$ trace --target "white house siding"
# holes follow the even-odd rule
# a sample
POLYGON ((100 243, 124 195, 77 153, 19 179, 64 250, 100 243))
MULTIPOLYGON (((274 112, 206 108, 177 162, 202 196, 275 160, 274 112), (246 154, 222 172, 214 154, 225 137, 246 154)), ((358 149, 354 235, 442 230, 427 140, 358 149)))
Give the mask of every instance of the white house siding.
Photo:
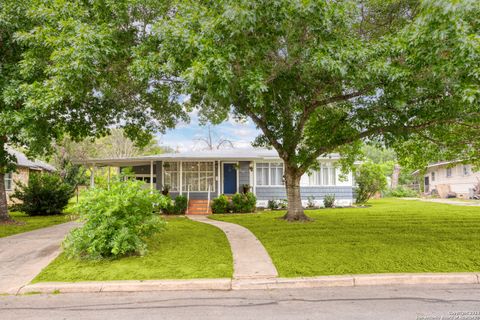
MULTIPOLYGON (((467 165, 468 172, 465 176, 463 166, 465 166, 461 164, 451 167, 451 176, 447 178, 447 172, 448 166, 446 165, 432 167, 428 168, 425 177, 429 177, 430 191, 434 189, 441 190, 447 188, 451 191, 457 193, 457 196, 463 198, 468 198, 472 189, 480 180, 480 172, 473 172, 471 165, 467 165), (435 177, 434 181, 432 181, 432 173, 434 173, 435 177)), ((445 197, 447 195, 441 192, 440 196, 445 197)))
POLYGON ((251 185, 250 176, 251 178, 250 171, 250 161, 240 161, 239 164, 239 182, 238 180, 239 186, 239 191, 242 191, 242 186, 245 185, 251 185))
MULTIPOLYGON (((324 197, 327 195, 335 195, 337 205, 346 206, 351 205, 353 201, 353 188, 350 186, 303 186, 301 189, 302 204, 306 207, 310 196, 317 206, 322 206, 324 197)), ((266 207, 268 203, 268 200, 282 200, 287 198, 285 187, 257 187, 256 193, 257 199, 257 205, 260 207, 266 207)))
MULTIPOLYGON (((303 206, 307 206, 309 198, 318 206, 323 206, 323 200, 326 195, 334 195, 336 199, 336 205, 343 206, 348 206, 353 204, 353 177, 352 173, 344 174, 346 175, 341 174, 340 169, 336 168, 335 184, 327 185, 309 185, 309 178, 308 174, 303 174, 301 181, 301 194, 303 206)), ((286 194, 286 190, 284 186, 255 186, 258 207, 266 207, 268 203, 268 200, 282 200, 287 198, 286 194)), ((335 162, 324 161, 323 164, 334 166, 335 162)))

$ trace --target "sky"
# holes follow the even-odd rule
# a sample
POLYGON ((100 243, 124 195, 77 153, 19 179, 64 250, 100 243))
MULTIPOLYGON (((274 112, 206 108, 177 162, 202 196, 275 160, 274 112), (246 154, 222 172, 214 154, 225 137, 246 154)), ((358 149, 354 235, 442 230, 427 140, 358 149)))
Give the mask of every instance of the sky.
MULTIPOLYGON (((181 152, 205 149, 206 144, 197 140, 200 138, 204 138, 208 136, 208 127, 199 125, 198 112, 192 112, 190 115, 191 122, 187 123, 179 123, 176 128, 168 131, 164 134, 156 136, 160 144, 171 147, 176 151, 181 152)), ((226 121, 219 125, 211 126, 212 139, 214 143, 222 139, 227 139, 231 141, 235 148, 251 148, 251 144, 260 131, 255 128, 255 126, 250 119, 244 122, 238 122, 232 116, 226 121)))

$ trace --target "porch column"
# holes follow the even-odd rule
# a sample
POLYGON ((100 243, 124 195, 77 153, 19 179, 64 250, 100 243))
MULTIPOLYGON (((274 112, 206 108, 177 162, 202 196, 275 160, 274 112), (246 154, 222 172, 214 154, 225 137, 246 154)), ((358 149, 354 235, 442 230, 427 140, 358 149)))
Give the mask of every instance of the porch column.
POLYGON ((217 191, 217 195, 220 195, 221 193, 220 187, 221 179, 220 168, 221 170, 220 165, 220 160, 218 160, 217 163, 218 164, 217 167, 217 183, 218 187, 217 191))
POLYGON ((182 173, 182 161, 179 161, 178 164, 180 166, 179 171, 180 180, 179 183, 179 189, 180 187, 179 193, 180 195, 184 194, 182 192, 183 189, 182 184, 183 180, 182 173))
POLYGON ((150 164, 150 188, 153 192, 154 187, 153 180, 154 173, 153 172, 153 161, 151 161, 150 164))
POLYGON ((256 196, 256 163, 257 162, 253 161, 253 179, 252 183, 253 187, 253 192, 256 196))
POLYGON ((90 183, 90 187, 93 188, 95 187, 95 181, 94 183, 95 173, 95 164, 93 164, 91 168, 90 183))

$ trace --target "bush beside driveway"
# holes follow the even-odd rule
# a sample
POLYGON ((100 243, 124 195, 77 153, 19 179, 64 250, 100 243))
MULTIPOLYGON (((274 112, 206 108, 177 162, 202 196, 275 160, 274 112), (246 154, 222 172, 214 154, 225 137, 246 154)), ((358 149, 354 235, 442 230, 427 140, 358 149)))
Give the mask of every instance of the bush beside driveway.
POLYGON ((281 277, 378 273, 441 272, 471 272, 480 270, 480 252, 477 247, 480 242, 480 207, 457 207, 441 204, 391 199, 371 201, 372 206, 368 208, 325 209, 306 212, 316 221, 307 223, 290 223, 279 219, 285 212, 272 212, 243 215, 213 215, 213 219, 237 223, 251 230, 267 249, 281 277))

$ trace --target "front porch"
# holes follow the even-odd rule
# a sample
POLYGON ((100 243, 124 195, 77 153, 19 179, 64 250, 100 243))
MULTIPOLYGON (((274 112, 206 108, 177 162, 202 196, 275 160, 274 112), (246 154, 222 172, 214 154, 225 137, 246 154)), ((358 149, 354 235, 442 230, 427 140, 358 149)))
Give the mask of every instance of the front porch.
MULTIPOLYGON (((282 161, 273 150, 256 149, 248 150, 231 150, 201 151, 196 152, 163 154, 151 156, 116 159, 93 159, 78 163, 89 166, 91 171, 91 186, 95 185, 95 167, 116 167, 119 171, 124 168, 132 168, 135 179, 144 181, 147 187, 153 190, 168 191, 172 198, 182 195, 186 196, 193 205, 198 200, 194 207, 207 207, 211 200, 222 194, 231 195, 243 191, 245 187, 255 194, 257 201, 257 207, 267 207, 268 200, 281 200, 286 199, 286 192, 283 180, 284 169, 282 161)), ((319 158, 319 168, 304 175, 301 181, 301 194, 304 207, 313 200, 315 204, 321 206, 326 195, 335 195, 337 205, 346 206, 351 205, 353 201, 353 178, 351 173, 344 175, 337 170, 335 162, 339 160, 339 155, 331 155, 324 158, 319 158)))

